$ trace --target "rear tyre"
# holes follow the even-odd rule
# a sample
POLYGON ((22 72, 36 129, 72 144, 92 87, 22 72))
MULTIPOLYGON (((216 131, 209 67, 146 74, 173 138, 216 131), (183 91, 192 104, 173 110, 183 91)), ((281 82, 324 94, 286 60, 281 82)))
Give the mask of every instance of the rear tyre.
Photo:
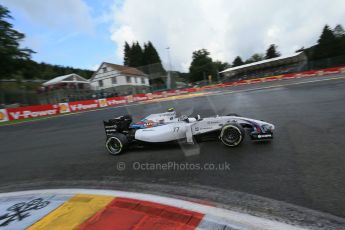
POLYGON ((111 136, 108 137, 106 141, 106 147, 110 155, 117 155, 121 153, 125 150, 126 150, 129 144, 129 142, 127 138, 124 134, 118 133, 116 133, 111 136))
POLYGON ((235 123, 231 123, 224 126, 223 127, 221 131, 220 138, 223 144, 229 147, 235 147, 239 146, 242 142, 245 136, 245 132, 243 128, 239 125, 235 123))

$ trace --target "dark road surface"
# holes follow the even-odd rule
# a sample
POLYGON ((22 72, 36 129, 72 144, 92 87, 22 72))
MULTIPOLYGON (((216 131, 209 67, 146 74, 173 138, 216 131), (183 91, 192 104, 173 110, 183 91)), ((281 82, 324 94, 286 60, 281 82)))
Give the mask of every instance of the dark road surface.
MULTIPOLYGON (((238 88, 216 90, 216 95, 174 101, 106 109, 16 125, 0 127, 0 187, 35 181, 98 181, 106 187, 105 181, 116 180, 124 185, 130 181, 135 181, 154 184, 181 185, 198 185, 253 194, 329 213, 345 218, 345 78, 303 84, 284 86, 284 81, 273 83, 266 83, 265 86, 282 84, 283 86, 258 90, 228 93, 238 88), (237 113, 244 116, 267 121, 276 125, 275 138, 271 143, 251 143, 248 137, 240 148, 230 149, 217 142, 207 142, 195 147, 174 145, 132 150, 116 157, 108 155, 104 146, 105 137, 101 120, 128 113, 136 119, 152 113, 165 111, 169 106, 184 114, 198 114, 202 116, 223 115, 230 113, 237 113), (144 163, 187 163, 204 165, 204 163, 229 164, 231 170, 136 170, 132 167, 135 162, 144 163), (126 168, 122 170, 117 169, 118 162, 123 162, 126 168)), ((242 90, 261 86, 261 85, 237 87, 242 90)))

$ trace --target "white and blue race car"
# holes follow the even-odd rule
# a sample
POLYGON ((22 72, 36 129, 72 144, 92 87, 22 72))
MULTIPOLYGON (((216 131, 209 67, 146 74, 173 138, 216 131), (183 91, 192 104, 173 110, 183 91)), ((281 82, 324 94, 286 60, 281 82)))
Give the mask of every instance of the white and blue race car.
POLYGON ((133 122, 130 115, 121 116, 104 122, 103 120, 106 134, 106 147, 110 154, 115 155, 120 154, 133 144, 162 143, 175 142, 175 141, 193 144, 212 139, 221 141, 225 146, 232 147, 240 146, 247 132, 252 140, 268 140, 273 138, 274 125, 263 121, 244 117, 234 114, 229 114, 225 116, 218 116, 201 118, 199 114, 195 117, 183 116, 177 117, 174 109, 169 109, 167 112, 150 115, 138 122, 133 122))

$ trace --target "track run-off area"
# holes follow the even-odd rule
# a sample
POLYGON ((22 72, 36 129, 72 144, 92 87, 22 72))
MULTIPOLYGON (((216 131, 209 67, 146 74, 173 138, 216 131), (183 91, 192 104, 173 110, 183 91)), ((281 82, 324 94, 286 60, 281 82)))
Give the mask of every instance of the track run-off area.
POLYGON ((333 76, 286 80, 208 90, 193 97, 187 96, 134 104, 28 122, 0 127, 0 186, 1 192, 17 191, 29 189, 68 188, 97 188, 123 190, 188 197, 194 199, 229 205, 236 208, 253 209, 259 212, 274 210, 278 216, 283 216, 273 201, 296 205, 340 217, 345 219, 345 153, 345 77, 333 76), (149 114, 162 112, 173 106, 179 114, 209 116, 236 113, 246 117, 268 121, 276 126, 275 140, 265 143, 252 143, 248 137, 240 147, 231 149, 224 146, 219 142, 205 142, 195 146, 181 145, 159 145, 148 148, 132 149, 116 157, 108 155, 104 145, 105 137, 102 120, 130 113, 136 121, 149 114), (252 195, 262 202, 248 201, 247 194, 252 195))

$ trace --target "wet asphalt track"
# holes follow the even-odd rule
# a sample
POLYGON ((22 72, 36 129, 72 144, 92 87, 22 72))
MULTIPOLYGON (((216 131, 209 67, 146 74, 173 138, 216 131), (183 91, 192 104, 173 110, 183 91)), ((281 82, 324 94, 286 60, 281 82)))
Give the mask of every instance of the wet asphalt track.
POLYGON ((129 181, 137 181, 146 183, 174 185, 205 185, 215 188, 238 191, 270 198, 330 213, 345 218, 345 78, 342 79, 295 85, 236 93, 228 93, 234 90, 243 90, 265 86, 286 84, 305 80, 284 81, 217 90, 218 95, 181 100, 109 109, 67 116, 10 126, 0 127, 0 187, 9 185, 13 186, 34 181, 74 181, 76 186, 81 181, 99 181, 101 187, 107 188, 107 182, 114 180, 125 185, 129 181), (252 143, 247 139, 240 148, 230 149, 217 142, 207 142, 193 148, 186 146, 181 147, 172 145, 133 150, 117 157, 109 156, 104 147, 104 133, 101 121, 110 117, 130 113, 137 119, 147 114, 164 111, 168 107, 175 107, 177 111, 189 114, 199 114, 203 116, 209 116, 217 114, 237 113, 241 115, 269 121, 276 125, 275 140, 270 143, 252 143), (202 165, 206 163, 227 163, 231 166, 228 171, 179 170, 134 170, 132 166, 134 162, 147 163, 193 163, 202 165), (115 168, 120 161, 127 167, 122 171, 115 168))

